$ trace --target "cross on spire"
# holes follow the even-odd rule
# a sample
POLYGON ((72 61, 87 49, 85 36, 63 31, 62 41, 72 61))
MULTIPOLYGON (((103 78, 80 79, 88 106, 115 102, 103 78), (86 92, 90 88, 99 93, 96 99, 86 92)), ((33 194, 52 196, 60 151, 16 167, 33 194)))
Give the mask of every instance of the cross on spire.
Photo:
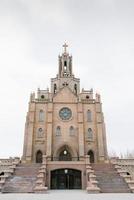
POLYGON ((67 51, 67 48, 68 46, 65 42, 63 46, 64 48, 64 53, 68 52, 67 51))

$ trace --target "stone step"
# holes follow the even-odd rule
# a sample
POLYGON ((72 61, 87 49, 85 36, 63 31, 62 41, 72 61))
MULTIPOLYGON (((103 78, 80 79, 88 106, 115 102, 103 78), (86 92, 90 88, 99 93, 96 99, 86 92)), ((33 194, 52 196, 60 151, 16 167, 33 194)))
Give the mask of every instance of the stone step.
POLYGON ((102 189, 104 190, 100 192, 105 193, 130 193, 130 190, 128 190, 116 189, 112 190, 114 189, 102 189))
POLYGON ((32 193, 36 183, 37 178, 36 177, 38 173, 40 165, 20 164, 16 167, 15 172, 15 173, 7 179, 3 187, 2 188, 2 193, 32 193))
POLYGON ((127 183, 124 181, 123 177, 120 176, 117 172, 112 164, 109 164, 101 163, 99 164, 92 164, 92 167, 96 176, 96 180, 98 181, 98 186, 101 190, 101 192, 106 193, 129 193, 131 192, 129 188, 128 187, 127 183))
POLYGON ((33 191, 33 187, 35 186, 34 182, 36 181, 34 180, 35 181, 29 180, 25 181, 27 180, 23 181, 25 180, 19 180, 21 181, 11 184, 9 181, 9 183, 5 185, 4 189, 2 189, 3 194, 4 192, 8 193, 7 192, 9 193, 16 192, 32 192, 33 191))

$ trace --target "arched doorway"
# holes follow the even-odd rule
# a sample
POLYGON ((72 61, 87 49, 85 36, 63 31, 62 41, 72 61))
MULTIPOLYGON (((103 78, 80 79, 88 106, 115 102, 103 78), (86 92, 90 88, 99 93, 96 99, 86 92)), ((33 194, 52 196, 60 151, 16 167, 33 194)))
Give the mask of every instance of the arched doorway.
POLYGON ((59 169, 51 171, 51 189, 80 189, 82 188, 81 179, 81 172, 80 170, 70 169, 59 169))
POLYGON ((90 157, 90 163, 94 163, 94 153, 91 149, 90 151, 89 149, 88 154, 90 157))
POLYGON ((36 163, 42 163, 42 153, 39 149, 36 154, 36 163))
POLYGON ((72 157, 70 153, 67 149, 65 149, 61 151, 59 155, 59 161, 71 161, 72 159, 72 157))

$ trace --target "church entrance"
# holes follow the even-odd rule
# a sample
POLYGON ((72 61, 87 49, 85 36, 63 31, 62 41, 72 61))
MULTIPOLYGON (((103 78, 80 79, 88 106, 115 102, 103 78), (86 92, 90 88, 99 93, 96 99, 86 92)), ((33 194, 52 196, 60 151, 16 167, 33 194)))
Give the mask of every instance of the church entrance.
POLYGON ((90 150, 89 149, 88 154, 90 157, 90 163, 94 163, 94 154, 92 150, 90 150))
POLYGON ((81 181, 81 171, 73 169, 56 169, 58 170, 51 171, 51 189, 81 189, 82 186, 81 181))

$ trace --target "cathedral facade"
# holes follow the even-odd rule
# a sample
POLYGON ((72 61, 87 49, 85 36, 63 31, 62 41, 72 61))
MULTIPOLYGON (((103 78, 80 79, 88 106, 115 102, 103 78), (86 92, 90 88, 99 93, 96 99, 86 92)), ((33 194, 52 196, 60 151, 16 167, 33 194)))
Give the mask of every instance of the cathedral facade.
POLYGON ((38 89, 37 94, 32 93, 30 97, 29 106, 26 119, 22 163, 42 163, 45 157, 46 162, 47 180, 46 186, 52 189, 61 189, 68 188, 73 189, 86 188, 86 178, 85 174, 86 166, 86 160, 89 159, 90 163, 94 163, 105 162, 107 159, 107 148, 105 126, 100 95, 98 94, 93 94, 93 90, 80 90, 80 79, 74 76, 73 71, 72 56, 69 55, 66 43, 62 46, 64 47, 62 55, 59 56, 58 61, 59 59, 58 73, 56 77, 51 79, 51 89, 44 90, 38 89))

